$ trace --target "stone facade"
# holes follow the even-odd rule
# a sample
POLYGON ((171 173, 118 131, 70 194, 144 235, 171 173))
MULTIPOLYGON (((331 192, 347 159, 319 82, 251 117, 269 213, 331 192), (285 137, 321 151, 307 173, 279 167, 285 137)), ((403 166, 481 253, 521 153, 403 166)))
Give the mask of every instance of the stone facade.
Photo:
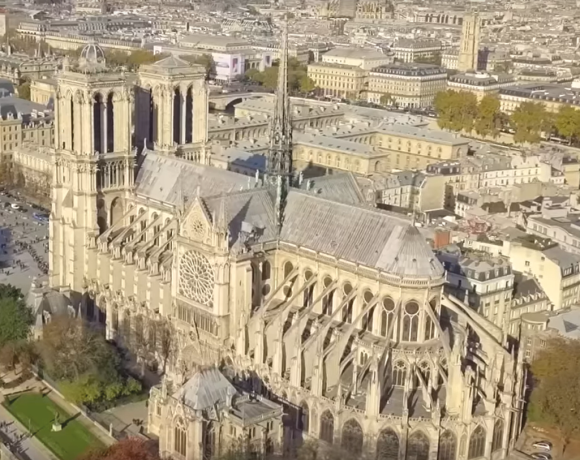
MULTIPOLYGON (((99 47, 85 50, 77 67, 67 66, 58 76, 50 238, 50 287, 69 291, 72 302, 81 302, 84 318, 105 324, 107 338, 129 348, 140 338, 157 344, 153 359, 160 363, 164 356, 153 324, 162 319, 172 326, 172 352, 168 357, 164 384, 151 392, 150 429, 160 437, 162 454, 181 459, 202 459, 218 449, 216 438, 202 434, 214 416, 178 397, 199 375, 199 365, 222 365, 233 382, 243 382, 250 394, 261 395, 282 404, 289 421, 282 430, 274 413, 257 439, 291 447, 292 440, 314 438, 328 444, 336 444, 355 457, 368 450, 384 460, 502 459, 513 445, 521 424, 524 371, 522 358, 506 346, 506 335, 457 299, 443 295, 444 270, 417 229, 406 219, 369 207, 342 185, 339 200, 333 190, 284 188, 283 176, 291 166, 289 103, 277 104, 272 131, 286 130, 277 152, 277 171, 268 156, 267 172, 278 171, 273 177, 250 177, 213 167, 205 148, 207 105, 203 73, 171 57, 144 68, 136 75, 108 72, 99 47), (138 129, 136 139, 149 147, 136 156, 130 134, 133 123, 138 129), (143 105, 142 93, 154 96, 143 105)), ((463 145, 447 144, 445 152, 454 157, 463 145)))

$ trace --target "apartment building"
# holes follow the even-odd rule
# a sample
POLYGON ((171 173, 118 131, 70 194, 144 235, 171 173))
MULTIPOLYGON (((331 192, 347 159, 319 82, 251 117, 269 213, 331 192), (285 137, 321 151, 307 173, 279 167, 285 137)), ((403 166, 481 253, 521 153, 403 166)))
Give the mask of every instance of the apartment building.
POLYGON ((307 74, 314 82, 319 91, 325 96, 355 100, 360 98, 363 92, 366 89, 368 72, 360 67, 343 64, 321 62, 308 65, 307 74))
POLYGON ((503 327, 509 319, 515 277, 509 260, 505 257, 493 257, 483 253, 467 252, 463 254, 456 252, 449 252, 441 251, 436 255, 446 269, 446 292, 454 296, 465 303, 475 311, 499 327, 503 327))
POLYGON ((541 237, 549 238, 559 244, 562 248, 571 253, 580 255, 580 215, 576 214, 568 214, 566 208, 558 208, 552 209, 548 208, 544 208, 542 214, 528 216, 526 229, 527 233, 541 237))
POLYGON ((500 89, 500 106, 502 111, 508 114, 512 114, 523 102, 543 103, 548 112, 557 113, 562 106, 580 106, 580 80, 575 80, 571 83, 566 84, 546 83, 534 83, 518 86, 509 86, 500 89))
POLYGON ((367 94, 367 101, 379 104, 393 104, 400 107, 419 108, 430 107, 437 93, 446 89, 447 73, 444 68, 436 65, 411 63, 385 65, 375 68, 369 72, 367 94))
POLYGON ((498 95, 501 88, 514 85, 515 79, 512 75, 506 74, 491 74, 483 72, 469 72, 467 73, 462 73, 449 76, 447 83, 447 87, 452 90, 469 92, 475 94, 479 102, 485 95, 498 95))
POLYGON ((530 235, 530 237, 520 239, 510 242, 509 249, 509 258, 513 269, 535 277, 538 282, 547 295, 555 310, 570 307, 580 301, 580 256, 578 252, 574 253, 568 252, 567 248, 560 246, 550 239, 530 235))
POLYGON ((413 63, 419 60, 439 60, 441 57, 442 49, 442 45, 440 41, 435 40, 413 39, 399 38, 391 48, 394 53, 397 60, 406 63, 413 63))
POLYGON ((337 64, 359 67, 366 70, 372 69, 376 67, 392 63, 394 62, 394 55, 384 54, 384 53, 373 48, 353 47, 347 48, 336 48, 327 52, 322 55, 322 63, 337 64))

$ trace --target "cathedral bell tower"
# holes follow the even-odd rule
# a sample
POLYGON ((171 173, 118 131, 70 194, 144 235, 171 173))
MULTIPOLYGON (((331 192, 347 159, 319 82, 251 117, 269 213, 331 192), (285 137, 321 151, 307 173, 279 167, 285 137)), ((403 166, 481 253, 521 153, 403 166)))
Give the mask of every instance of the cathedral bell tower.
MULTIPOLYGON (((74 291, 82 292, 83 286, 83 274, 92 272, 90 264, 95 263, 90 256, 96 237, 112 224, 114 207, 122 208, 125 196, 134 184, 134 155, 132 151, 132 124, 133 84, 129 82, 123 70, 113 71, 107 68, 103 49, 94 42, 85 46, 77 62, 72 65, 65 59, 62 70, 57 76, 57 88, 55 106, 55 148, 53 166, 53 179, 50 242, 49 274, 51 287, 68 286, 74 291)), ((123 209, 118 209, 116 215, 123 215, 123 209)))

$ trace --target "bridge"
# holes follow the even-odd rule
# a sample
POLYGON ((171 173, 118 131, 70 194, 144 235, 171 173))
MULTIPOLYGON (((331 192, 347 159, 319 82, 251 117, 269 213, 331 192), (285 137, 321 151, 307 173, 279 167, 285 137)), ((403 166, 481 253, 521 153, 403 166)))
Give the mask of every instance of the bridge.
POLYGON ((261 89, 250 92, 242 91, 223 93, 209 94, 209 105, 210 109, 220 110, 224 111, 229 109, 241 102, 251 99, 261 98, 268 94, 272 93, 265 89, 261 89))

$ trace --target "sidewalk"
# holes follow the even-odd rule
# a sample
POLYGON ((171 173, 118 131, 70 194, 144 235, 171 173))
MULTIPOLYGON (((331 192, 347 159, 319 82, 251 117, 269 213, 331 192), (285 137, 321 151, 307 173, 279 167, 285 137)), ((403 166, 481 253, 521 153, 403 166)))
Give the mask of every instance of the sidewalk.
MULTIPOLYGON (((23 439, 20 443, 23 448, 23 453, 32 460, 58 460, 49 449, 44 446, 36 437, 31 436, 23 439)), ((10 414, 6 408, 0 404, 0 422, 7 422, 9 425, 1 430, 2 434, 10 439, 15 439, 17 434, 29 434, 28 429, 19 422, 15 417, 10 414)))

